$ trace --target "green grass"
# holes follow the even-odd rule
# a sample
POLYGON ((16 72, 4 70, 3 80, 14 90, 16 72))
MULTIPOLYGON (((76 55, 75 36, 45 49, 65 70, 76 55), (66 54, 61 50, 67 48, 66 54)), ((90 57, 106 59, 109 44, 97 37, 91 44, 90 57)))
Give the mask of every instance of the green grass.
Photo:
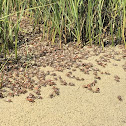
POLYGON ((102 41, 106 38, 104 37, 111 36, 109 41, 112 46, 114 46, 115 42, 114 38, 122 40, 121 41, 123 45, 124 43, 126 48, 125 35, 126 24, 125 26, 126 19, 125 14, 126 5, 126 1, 124 0, 68 0, 21 0, 1 0, 0 3, 0 54, 4 53, 4 57, 6 58, 7 54, 10 54, 10 48, 14 47, 13 48, 15 51, 15 58, 19 57, 18 56, 17 51, 18 34, 20 30, 20 22, 22 17, 27 17, 34 21, 33 28, 33 32, 39 23, 40 22, 44 22, 43 27, 44 25, 43 32, 43 38, 45 37, 54 44, 57 42, 56 39, 57 36, 59 40, 58 42, 60 49, 62 44, 63 43, 67 43, 69 37, 71 41, 76 41, 78 47, 81 43, 85 45, 85 41, 81 40, 83 36, 84 40, 91 45, 95 43, 97 45, 101 45, 104 49, 104 41, 102 41), (12 19, 13 16, 16 16, 16 22, 13 22, 12 19))

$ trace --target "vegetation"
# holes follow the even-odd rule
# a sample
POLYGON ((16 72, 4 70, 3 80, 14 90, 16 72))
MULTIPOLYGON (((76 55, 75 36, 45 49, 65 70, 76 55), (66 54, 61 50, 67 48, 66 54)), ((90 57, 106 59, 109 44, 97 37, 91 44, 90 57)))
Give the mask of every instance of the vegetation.
POLYGON ((27 17, 34 21, 33 28, 33 33, 38 24, 43 25, 43 30, 41 31, 43 34, 43 38, 45 37, 49 40, 51 40, 52 44, 56 44, 56 38, 60 39, 58 42, 61 49, 61 43, 67 43, 70 41, 75 41, 78 46, 83 44, 84 45, 87 43, 91 45, 93 44, 100 45, 104 48, 105 41, 109 41, 112 46, 118 43, 122 43, 126 45, 125 39, 126 19, 125 14, 126 4, 126 0, 1 0, 0 3, 0 53, 3 53, 5 58, 8 53, 9 55, 9 50, 13 48, 15 51, 15 57, 18 58, 17 50, 18 34, 19 36, 21 18, 27 17), (16 21, 11 20, 15 15, 16 21))

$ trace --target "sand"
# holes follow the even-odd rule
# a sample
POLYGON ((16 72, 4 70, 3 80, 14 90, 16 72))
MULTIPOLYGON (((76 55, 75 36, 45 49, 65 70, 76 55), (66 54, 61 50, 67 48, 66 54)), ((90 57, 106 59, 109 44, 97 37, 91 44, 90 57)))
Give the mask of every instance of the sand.
MULTIPOLYGON (((100 93, 94 93, 86 88, 81 87, 84 85, 90 83, 94 80, 94 76, 92 70, 89 75, 87 74, 83 74, 78 69, 72 72, 75 76, 86 79, 83 81, 78 81, 72 78, 66 77, 66 73, 71 70, 66 69, 64 72, 60 72, 56 71, 57 76, 62 76, 62 78, 68 82, 73 82, 76 86, 67 86, 61 85, 59 80, 55 82, 60 90, 60 94, 50 99, 49 95, 52 91, 52 87, 47 86, 41 88, 41 95, 44 99, 38 99, 33 103, 27 101, 26 98, 28 96, 29 92, 25 94, 11 98, 12 102, 9 103, 4 100, 8 98, 0 99, 0 126, 126 126, 126 73, 122 67, 126 61, 124 57, 123 59, 121 54, 115 57, 122 59, 119 61, 112 59, 110 61, 105 68, 97 64, 95 60, 100 58, 103 53, 99 54, 101 55, 89 57, 87 60, 83 60, 82 62, 93 63, 94 67, 99 68, 101 72, 109 72, 111 75, 101 74, 100 71, 97 75, 101 77, 101 80, 97 80, 97 84, 93 89, 100 88, 100 93), (113 77, 117 74, 120 78, 120 82, 115 81, 113 77), (122 101, 119 101, 118 96, 122 96, 122 101), (116 64, 119 66, 112 65, 116 64)), ((53 71, 53 68, 49 67, 40 67, 41 70, 48 71, 53 71)), ((121 50, 117 47, 112 48, 110 47, 108 52, 114 50, 121 52, 121 50)), ((45 79, 54 79, 49 74, 45 79)), ((93 50, 90 47, 89 50, 93 50)))

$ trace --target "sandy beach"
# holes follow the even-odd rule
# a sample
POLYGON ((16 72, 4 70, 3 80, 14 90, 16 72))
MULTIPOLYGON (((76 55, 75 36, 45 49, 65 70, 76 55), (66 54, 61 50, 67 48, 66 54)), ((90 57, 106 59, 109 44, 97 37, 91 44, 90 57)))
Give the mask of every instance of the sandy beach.
POLYGON ((54 86, 50 85, 43 86, 40 80, 38 79, 37 74, 33 77, 35 85, 33 86, 41 85, 40 90, 41 94, 38 95, 43 99, 35 99, 35 102, 29 102, 26 97, 31 93, 36 96, 35 91, 27 89, 28 92, 24 94, 20 94, 20 96, 11 97, 7 95, 9 88, 4 87, 0 90, 6 90, 5 92, 3 91, 4 98, 0 98, 0 126, 126 126, 126 72, 124 67, 126 66, 126 58, 123 52, 122 54, 123 49, 118 46, 114 47, 106 47, 104 52, 101 51, 99 54, 96 54, 93 48, 88 48, 86 45, 81 52, 89 50, 89 54, 87 58, 82 58, 75 62, 82 65, 78 68, 77 64, 76 64, 68 68, 64 68, 63 72, 57 71, 54 67, 48 66, 48 65, 44 67, 40 65, 37 67, 39 71, 44 71, 45 73, 50 72, 45 76, 45 80, 52 80, 55 84, 54 86), (51 93, 53 92, 54 88, 58 88, 59 94, 55 93, 51 98, 51 93), (108 60, 102 63, 98 64, 98 60, 102 60, 104 58, 108 60), (83 68, 88 67, 88 64, 90 64, 88 71, 83 72, 83 68), (11 99, 13 102, 6 102, 7 99, 11 99), (109 56, 110 52, 112 54, 110 58, 109 56), (107 54, 109 55, 107 58, 107 54), (94 83, 92 82, 97 81, 94 83), (114 56, 114 58, 111 57, 114 56))

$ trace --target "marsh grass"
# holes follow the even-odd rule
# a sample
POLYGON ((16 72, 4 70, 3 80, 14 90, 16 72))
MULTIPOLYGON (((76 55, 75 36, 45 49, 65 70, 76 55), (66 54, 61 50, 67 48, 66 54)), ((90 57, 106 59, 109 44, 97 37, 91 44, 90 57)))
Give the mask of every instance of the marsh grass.
POLYGON ((57 42, 61 48, 62 43, 66 43, 70 40, 71 41, 76 41, 78 47, 80 45, 85 45, 86 43, 100 45, 104 48, 104 43, 107 39, 112 46, 116 45, 115 44, 115 40, 117 39, 126 46, 125 37, 125 32, 126 26, 125 24, 126 20, 125 13, 126 5, 126 1, 124 0, 68 0, 21 0, 23 1, 17 0, 1 0, 0 3, 0 51, 1 55, 4 54, 5 59, 8 53, 10 55, 10 49, 15 49, 15 58, 17 59, 18 55, 17 53, 18 45, 17 47, 18 39, 18 34, 20 30, 20 26, 21 18, 26 17, 32 20, 33 33, 38 25, 43 25, 42 34, 43 32, 43 37, 52 42, 52 45, 57 42), (13 22, 12 17, 16 15, 16 22, 13 22), (58 38, 58 42, 55 40, 58 38))

